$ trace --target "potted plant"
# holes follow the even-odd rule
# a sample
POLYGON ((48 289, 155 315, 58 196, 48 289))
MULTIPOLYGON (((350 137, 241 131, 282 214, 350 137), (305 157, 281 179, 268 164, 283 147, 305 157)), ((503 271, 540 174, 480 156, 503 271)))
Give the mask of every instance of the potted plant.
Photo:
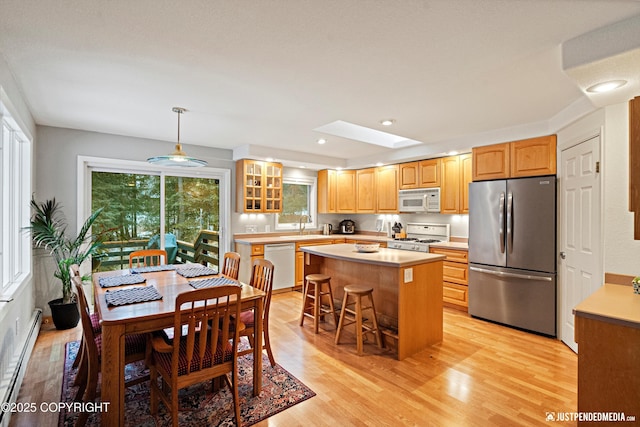
POLYGON ((47 249, 52 256, 57 266, 54 276, 61 281, 62 289, 62 298, 51 300, 49 304, 52 314, 53 321, 57 329, 67 329, 75 327, 79 320, 79 314, 72 289, 71 276, 69 268, 73 263, 79 265, 89 257, 97 253, 102 243, 100 235, 90 235, 89 231, 103 209, 98 209, 87 218, 80 231, 74 238, 70 238, 67 233, 67 224, 61 206, 54 198, 40 203, 31 198, 32 215, 30 225, 27 229, 31 231, 33 243, 37 247, 47 249))

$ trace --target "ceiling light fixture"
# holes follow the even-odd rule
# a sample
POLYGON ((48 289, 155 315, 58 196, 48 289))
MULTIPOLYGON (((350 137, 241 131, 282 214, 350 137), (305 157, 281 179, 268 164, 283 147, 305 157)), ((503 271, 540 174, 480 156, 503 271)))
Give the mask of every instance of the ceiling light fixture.
POLYGON ((327 139, 321 138, 317 140, 317 143, 321 145, 326 143, 327 141, 325 140, 327 139))
POLYGON ((178 167, 200 167, 208 165, 206 161, 187 156, 185 152, 182 150, 182 146, 180 142, 180 116, 186 112, 186 109, 178 107, 173 107, 172 111, 178 114, 178 124, 177 143, 175 147, 175 151, 169 155, 152 157, 147 159, 149 163, 161 166, 178 167))
POLYGON ((380 120, 380 124, 384 126, 390 126, 394 124, 395 122, 395 120, 393 119, 382 119, 384 120, 380 120))
POLYGON ((604 82, 593 85, 586 89, 587 92, 597 93, 601 93, 610 91, 618 88, 625 85, 628 82, 624 80, 614 80, 610 81, 604 82))

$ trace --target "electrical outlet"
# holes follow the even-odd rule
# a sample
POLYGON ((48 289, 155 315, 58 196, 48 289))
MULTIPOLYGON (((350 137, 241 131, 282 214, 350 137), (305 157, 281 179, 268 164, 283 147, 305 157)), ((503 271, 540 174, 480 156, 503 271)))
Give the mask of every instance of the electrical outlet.
POLYGON ((404 283, 408 283, 413 281, 413 270, 412 268, 408 268, 404 270, 404 283))

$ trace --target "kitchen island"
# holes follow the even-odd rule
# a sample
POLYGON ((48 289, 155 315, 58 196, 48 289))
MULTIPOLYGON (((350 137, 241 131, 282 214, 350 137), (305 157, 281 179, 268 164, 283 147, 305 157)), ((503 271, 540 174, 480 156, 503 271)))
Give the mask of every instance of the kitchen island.
MULTIPOLYGON (((576 306, 573 311, 575 315, 575 340, 578 345, 578 409, 580 413, 608 413, 625 414, 623 421, 635 421, 625 423, 636 425, 640 419, 640 295, 634 294, 632 286, 607 283, 576 306)), ((593 426, 606 424, 599 420, 586 419, 577 421, 579 426, 593 426)))
POLYGON ((367 253, 358 252, 353 244, 339 244, 301 247, 304 254, 304 275, 319 273, 330 275, 334 297, 341 303, 344 293, 344 286, 350 284, 372 286, 378 321, 383 329, 386 344, 394 344, 397 348, 397 359, 401 360, 442 341, 443 333, 443 293, 442 288, 444 255, 380 248, 377 252, 367 253))

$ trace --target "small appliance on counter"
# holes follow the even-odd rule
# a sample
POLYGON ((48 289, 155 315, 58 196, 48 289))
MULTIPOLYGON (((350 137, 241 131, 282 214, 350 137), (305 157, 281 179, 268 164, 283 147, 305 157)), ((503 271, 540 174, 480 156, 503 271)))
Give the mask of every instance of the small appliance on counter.
POLYGON ((328 223, 326 224, 322 224, 322 234, 325 235, 330 235, 332 232, 333 228, 332 224, 328 224, 328 223))
POLYGON ((354 221, 349 219, 345 219, 339 223, 339 233, 342 234, 354 234, 355 232, 355 223, 354 221))

